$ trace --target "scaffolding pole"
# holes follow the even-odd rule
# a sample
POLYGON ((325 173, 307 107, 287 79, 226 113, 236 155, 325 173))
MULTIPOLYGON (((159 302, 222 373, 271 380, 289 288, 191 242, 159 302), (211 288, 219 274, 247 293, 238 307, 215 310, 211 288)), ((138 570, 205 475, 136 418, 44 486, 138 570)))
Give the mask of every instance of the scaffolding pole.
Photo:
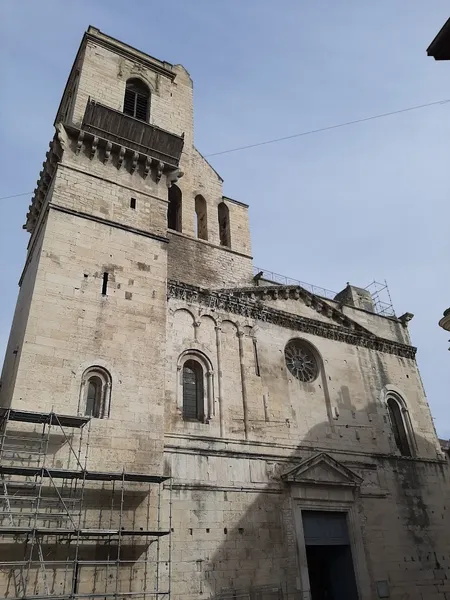
POLYGON ((78 416, 0 408, 0 474, 2 491, 0 501, 6 509, 0 513, 0 595, 16 600, 95 598, 146 598, 163 596, 170 597, 171 519, 171 493, 169 500, 168 523, 162 523, 161 514, 163 486, 168 477, 141 473, 92 471, 87 468, 90 439, 90 417, 78 416), (138 493, 147 495, 147 507, 141 515, 140 527, 136 523, 137 506, 127 507, 127 490, 131 499, 132 485, 139 485, 138 493), (160 563, 163 558, 160 548, 161 540, 167 540, 169 565, 167 586, 162 586, 160 563), (145 559, 125 556, 125 546, 133 553, 138 538, 145 549, 145 559), (152 501, 154 488, 157 492, 156 522, 152 528, 152 501), (49 456, 54 432, 62 444, 49 456), (60 467, 54 456, 58 453, 67 459, 67 468, 60 467), (120 483, 120 507, 115 503, 116 483, 120 483), (133 582, 135 569, 141 570, 137 591, 133 582), (86 492, 88 488, 95 507, 86 504, 86 492), (110 576, 115 571, 114 590, 109 589, 110 576), (82 581, 83 569, 89 570, 87 581, 82 581), (156 557, 151 559, 152 544, 156 544, 156 557), (155 562, 152 583, 149 567, 155 562), (10 592, 11 578, 14 585, 14 597, 10 592), (106 558, 96 556, 97 552, 106 553, 106 558), (100 494, 100 501, 95 501, 95 494, 100 494), (39 450, 29 451, 29 445, 39 450), (87 434, 85 442, 83 433, 86 428, 87 434), (94 552, 94 561, 88 556, 94 552))

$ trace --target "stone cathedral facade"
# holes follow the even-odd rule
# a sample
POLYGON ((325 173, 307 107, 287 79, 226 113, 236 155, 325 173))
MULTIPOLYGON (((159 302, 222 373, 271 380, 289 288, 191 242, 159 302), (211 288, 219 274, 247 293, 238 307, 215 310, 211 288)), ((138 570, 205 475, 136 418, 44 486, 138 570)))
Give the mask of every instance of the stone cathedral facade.
POLYGON ((55 597, 148 598, 171 594, 175 599, 222 598, 294 598, 300 600, 445 599, 450 597, 450 512, 448 468, 438 442, 407 329, 408 313, 400 318, 377 315, 368 292, 349 285, 331 301, 296 285, 278 285, 253 272, 247 204, 223 195, 223 181, 193 144, 193 83, 185 68, 160 61, 90 27, 82 39, 55 120, 55 130, 25 222, 30 239, 1 380, 2 444, 11 428, 19 442, 4 449, 1 468, 4 513, 0 528, 0 592, 4 597, 55 597), (171 542, 150 556, 158 530, 147 525, 156 511, 143 488, 144 484, 162 484, 162 518, 171 542), (46 439, 46 463, 35 467, 27 445, 43 428, 56 425, 64 432, 46 439), (89 427, 88 441, 75 450, 79 430, 89 427), (60 516, 74 502, 80 502, 76 518, 60 516), (118 480, 135 488, 124 494, 113 487, 118 480), (107 518, 108 493, 116 500, 107 518), (65 506, 54 512, 50 500, 65 506))

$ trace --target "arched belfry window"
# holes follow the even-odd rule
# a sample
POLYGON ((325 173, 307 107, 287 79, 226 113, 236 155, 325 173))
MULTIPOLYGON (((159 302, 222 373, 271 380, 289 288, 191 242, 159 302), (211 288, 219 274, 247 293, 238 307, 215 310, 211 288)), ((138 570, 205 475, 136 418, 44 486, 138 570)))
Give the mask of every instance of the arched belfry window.
POLYGON ((228 206, 222 201, 218 206, 218 213, 219 231, 220 245, 228 247, 231 247, 231 239, 230 228, 229 211, 228 206))
POLYGON ((199 239, 208 240, 207 225, 207 208, 205 199, 201 195, 197 195, 195 199, 195 210, 196 220, 195 225, 196 229, 195 233, 199 239))
POLYGON ((177 231, 182 232, 182 194, 180 189, 176 184, 172 184, 168 191, 168 200, 169 200, 167 216, 167 224, 168 228, 177 231))
POLYGON ((408 430, 409 423, 407 421, 407 412, 400 402, 395 396, 392 395, 387 398, 387 406, 394 438, 396 446, 403 456, 412 456, 412 449, 409 431, 408 430))
POLYGON ((128 115, 140 120, 145 121, 149 121, 150 105, 150 91, 147 85, 142 80, 135 78, 127 80, 126 85, 123 112, 128 115))
POLYGON ((108 418, 110 410, 111 380, 110 374, 104 369, 100 367, 91 367, 85 371, 82 378, 80 398, 80 407, 79 412, 87 416, 95 418, 108 418))
POLYGON ((201 365, 198 361, 190 359, 184 363, 183 368, 182 382, 183 388, 183 417, 188 420, 195 420, 204 421, 204 401, 203 370, 201 365))

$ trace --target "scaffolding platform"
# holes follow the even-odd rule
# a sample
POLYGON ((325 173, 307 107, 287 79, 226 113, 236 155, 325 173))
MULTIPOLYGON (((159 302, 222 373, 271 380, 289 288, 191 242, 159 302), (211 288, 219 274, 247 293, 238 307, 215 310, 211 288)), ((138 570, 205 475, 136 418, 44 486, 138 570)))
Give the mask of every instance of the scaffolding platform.
POLYGON ((87 468, 91 417, 0 408, 0 596, 13 600, 43 600, 49 598, 71 599, 80 598, 146 598, 170 595, 171 557, 171 486, 169 477, 145 473, 91 470, 87 468), (51 447, 55 432, 58 444, 51 447), (60 467, 64 457, 68 468, 60 467))
POLYGON ((169 479, 168 477, 158 476, 127 472, 112 472, 90 471, 83 469, 78 470, 72 469, 59 469, 43 467, 15 466, 7 466, 0 464, 0 475, 7 475, 38 476, 63 479, 74 479, 90 481, 115 481, 151 483, 161 483, 169 479))
POLYGON ((94 537, 129 536, 148 536, 157 537, 171 534, 169 530, 163 530, 159 531, 153 530, 141 530, 115 529, 111 530, 103 529, 82 529, 60 528, 45 527, 41 528, 15 527, 4 527, 0 526, 0 535, 19 535, 24 534, 29 535, 33 534, 41 536, 67 536, 94 537))
POLYGON ((6 419, 10 421, 22 422, 40 424, 45 424, 58 425, 65 427, 79 428, 84 426, 90 421, 90 417, 86 416, 75 416, 58 414, 53 412, 46 413, 8 408, 4 408, 0 407, 0 419, 6 419))

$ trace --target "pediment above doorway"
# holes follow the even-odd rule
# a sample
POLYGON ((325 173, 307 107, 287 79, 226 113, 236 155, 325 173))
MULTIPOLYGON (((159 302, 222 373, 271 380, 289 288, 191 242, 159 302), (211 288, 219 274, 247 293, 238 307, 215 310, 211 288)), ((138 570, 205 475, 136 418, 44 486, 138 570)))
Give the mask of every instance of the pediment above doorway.
POLYGON ((281 475, 281 479, 290 484, 313 485, 332 487, 346 487, 357 488, 362 484, 363 479, 347 467, 326 453, 321 453, 302 461, 302 462, 281 475))

